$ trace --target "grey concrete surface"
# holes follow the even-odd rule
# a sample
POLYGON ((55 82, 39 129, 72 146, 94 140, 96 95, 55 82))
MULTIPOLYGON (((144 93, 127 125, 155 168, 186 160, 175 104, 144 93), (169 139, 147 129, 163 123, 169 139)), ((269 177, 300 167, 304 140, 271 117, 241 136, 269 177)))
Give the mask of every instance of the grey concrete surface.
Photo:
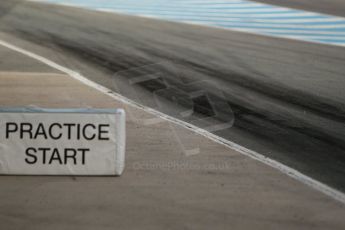
POLYGON ((344 87, 345 55, 344 48, 267 37, 198 26, 186 25, 155 20, 89 11, 78 9, 17 1, 3 1, 0 7, 2 17, 0 23, 1 38, 32 50, 68 67, 82 73, 89 78, 143 104, 159 109, 202 127, 221 124, 234 118, 234 125, 230 128, 218 131, 216 134, 275 159, 308 175, 343 191, 345 190, 345 166, 344 87), (193 112, 190 116, 182 117, 175 113, 177 107, 185 107, 193 112), (134 84, 132 78, 148 74, 157 78, 134 84), (225 105, 216 111, 205 98, 211 98, 213 102, 225 105), (157 106, 156 95, 161 96, 159 101, 169 106, 157 106), (177 106, 170 104, 174 97, 178 99, 177 106), (175 94, 171 94, 171 89, 175 89, 175 94), (176 96, 176 89, 180 90, 176 96))
MULTIPOLYGON (((343 229, 345 225, 345 206, 274 169, 260 163, 183 128, 162 120, 145 112, 123 104, 62 74, 6 71, 0 73, 0 106, 21 106, 34 105, 42 107, 57 108, 65 107, 124 108, 127 114, 127 138, 126 169, 122 177, 60 177, 0 176, 0 229, 13 230, 90 229, 180 229, 343 229), (199 148, 199 154, 186 156, 177 136, 188 141, 183 147, 188 149, 199 148), (154 120, 150 125, 145 121, 154 120)), ((12 52, 8 57, 15 61, 18 55, 12 52)), ((32 66, 41 69, 42 65, 33 62, 32 66)))
POLYGON ((252 0, 254 1, 266 3, 274 5, 279 5, 292 8, 300 9, 308 11, 313 11, 327 14, 340 16, 344 17, 345 15, 345 2, 342 0, 252 0))
POLYGON ((12 51, 7 48, 0 46, 0 70, 3 71, 7 71, 12 72, 10 71, 21 72, 58 72, 55 70, 53 70, 49 67, 31 58, 27 57, 23 55, 15 55, 15 57, 13 57, 13 51, 12 51))

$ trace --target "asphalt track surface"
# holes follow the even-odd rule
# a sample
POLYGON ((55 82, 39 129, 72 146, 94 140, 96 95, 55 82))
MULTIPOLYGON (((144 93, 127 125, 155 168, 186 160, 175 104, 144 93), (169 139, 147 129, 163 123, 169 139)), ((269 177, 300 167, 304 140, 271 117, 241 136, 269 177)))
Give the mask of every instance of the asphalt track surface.
MULTIPOLYGON (((0 200, 0 229, 13 230, 24 229, 28 230, 53 229, 74 230, 153 229, 230 229, 271 229, 321 229, 343 229, 345 225, 345 216, 344 202, 340 203, 276 170, 187 129, 162 120, 157 116, 149 114, 143 110, 121 102, 86 85, 60 72, 53 74, 56 70, 33 58, 7 48, 0 44, 0 52, 12 61, 0 65, 1 69, 8 72, 0 72, 0 105, 5 106, 20 106, 32 104, 42 107, 71 108, 81 105, 99 108, 109 108, 120 107, 125 108, 127 114, 136 114, 141 118, 153 119, 161 121, 148 125, 127 116, 127 136, 126 167, 125 173, 120 177, 101 177, 39 176, 35 177, 11 176, 1 176, 0 200), (200 154, 191 156, 183 155, 173 131, 189 141, 189 146, 199 146, 200 154), (13 67, 21 63, 23 67, 18 74, 13 67)), ((0 34, 2 38, 18 44, 18 39, 0 34)))
POLYGON ((0 31, 41 46, 57 54, 48 58, 81 72, 85 76, 132 99, 199 126, 208 129, 225 138, 279 161, 337 189, 345 191, 345 113, 344 71, 345 49, 341 47, 314 44, 204 27, 92 11, 20 1, 2 1, 0 8, 0 31))

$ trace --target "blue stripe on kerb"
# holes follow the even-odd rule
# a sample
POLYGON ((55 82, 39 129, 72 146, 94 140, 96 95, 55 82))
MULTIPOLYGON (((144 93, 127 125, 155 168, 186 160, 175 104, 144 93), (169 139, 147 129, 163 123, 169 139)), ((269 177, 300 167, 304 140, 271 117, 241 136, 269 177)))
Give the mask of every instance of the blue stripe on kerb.
POLYGON ((44 0, 48 2, 60 4, 73 5, 89 9, 100 10, 139 16, 148 16, 173 21, 193 23, 251 32, 259 34, 290 38, 307 41, 318 42, 336 45, 345 45, 345 18, 275 6, 271 5, 243 0, 139 0, 58 0, 44 0))

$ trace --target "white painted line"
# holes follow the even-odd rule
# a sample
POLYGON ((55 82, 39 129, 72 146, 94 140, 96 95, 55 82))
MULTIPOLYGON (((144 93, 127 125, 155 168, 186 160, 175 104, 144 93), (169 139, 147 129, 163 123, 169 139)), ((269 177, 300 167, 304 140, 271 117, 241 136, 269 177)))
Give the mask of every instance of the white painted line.
POLYGON ((15 51, 32 58, 58 70, 83 83, 119 101, 149 113, 165 120, 173 123, 192 131, 209 139, 241 153, 244 155, 263 163, 276 169, 288 176, 293 178, 334 199, 344 204, 345 204, 345 194, 339 191, 309 177, 292 168, 289 167, 281 163, 264 156, 254 151, 248 149, 235 143, 215 135, 205 130, 188 123, 167 115, 158 111, 140 104, 125 97, 117 93, 113 92, 109 89, 90 80, 78 73, 72 70, 62 66, 48 59, 36 54, 11 44, 0 39, 0 45, 1 45, 15 51))

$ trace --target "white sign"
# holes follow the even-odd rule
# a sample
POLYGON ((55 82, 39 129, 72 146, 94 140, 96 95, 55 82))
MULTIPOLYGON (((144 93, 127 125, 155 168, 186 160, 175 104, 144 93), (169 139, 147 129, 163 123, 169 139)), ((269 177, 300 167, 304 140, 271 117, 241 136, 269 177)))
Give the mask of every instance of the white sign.
POLYGON ((124 169, 125 153, 125 114, 123 110, 119 109, 108 110, 100 109, 89 109, 85 110, 75 109, 56 110, 52 109, 0 109, 0 174, 19 175, 121 175, 124 169))

